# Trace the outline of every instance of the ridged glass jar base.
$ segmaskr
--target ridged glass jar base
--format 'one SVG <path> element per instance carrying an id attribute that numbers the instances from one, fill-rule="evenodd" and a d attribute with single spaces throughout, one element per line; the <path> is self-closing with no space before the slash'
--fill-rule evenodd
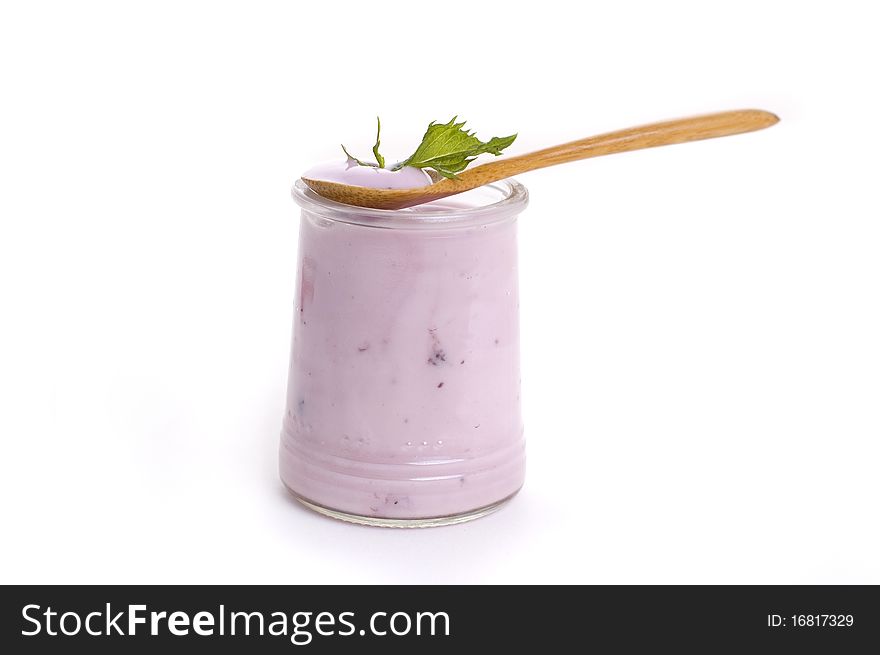
<path id="1" fill-rule="evenodd" d="M 410 519 L 403 519 L 385 518 L 352 514 L 321 506 L 301 496 L 285 485 L 288 492 L 292 494 L 295 499 L 308 508 L 318 513 L 331 518 L 351 523 L 368 526 L 390 528 L 424 528 L 448 526 L 468 522 L 492 514 L 515 496 L 518 491 L 503 499 L 490 505 L 456 515 Z"/>

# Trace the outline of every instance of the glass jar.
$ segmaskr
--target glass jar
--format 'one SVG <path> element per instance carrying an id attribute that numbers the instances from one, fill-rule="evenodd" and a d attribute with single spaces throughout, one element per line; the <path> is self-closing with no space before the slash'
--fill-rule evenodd
<path id="1" fill-rule="evenodd" d="M 343 205 L 321 198 L 298 180 L 292 194 L 302 209 L 294 319 L 286 413 L 281 437 L 280 474 L 284 485 L 306 506 L 335 518 L 372 525 L 418 527 L 456 523 L 486 515 L 517 493 L 524 479 L 524 444 L 521 414 L 516 220 L 529 201 L 526 188 L 511 179 L 453 197 L 405 210 L 376 210 Z"/>

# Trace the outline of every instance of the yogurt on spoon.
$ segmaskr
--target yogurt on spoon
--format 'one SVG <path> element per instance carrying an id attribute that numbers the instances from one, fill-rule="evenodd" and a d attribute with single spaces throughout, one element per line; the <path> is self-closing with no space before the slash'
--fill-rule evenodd
<path id="1" fill-rule="evenodd" d="M 395 171 L 383 167 L 359 165 L 354 158 L 348 158 L 347 161 L 339 161 L 322 163 L 311 168 L 301 176 L 305 178 L 339 183 L 355 186 L 386 189 L 402 189 L 422 187 L 430 185 L 433 181 L 427 172 L 419 168 L 405 166 Z"/>
<path id="2" fill-rule="evenodd" d="M 372 149 L 375 162 L 364 161 L 354 156 L 342 145 L 347 160 L 343 162 L 329 162 L 312 167 L 302 175 L 303 178 L 370 188 L 398 190 L 425 187 L 435 182 L 425 169 L 432 169 L 438 174 L 448 178 L 463 170 L 481 154 L 490 153 L 497 156 L 516 139 L 516 134 L 505 137 L 494 137 L 486 142 L 479 140 L 472 131 L 464 129 L 465 121 L 457 122 L 454 116 L 448 123 L 430 123 L 421 143 L 409 157 L 396 164 L 386 167 L 386 162 L 380 151 L 380 137 L 381 125 L 377 117 L 377 130 L 375 143 Z"/>

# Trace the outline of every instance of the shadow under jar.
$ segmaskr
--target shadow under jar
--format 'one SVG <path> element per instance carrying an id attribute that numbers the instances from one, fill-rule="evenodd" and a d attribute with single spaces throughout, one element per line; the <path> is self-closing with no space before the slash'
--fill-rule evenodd
<path id="1" fill-rule="evenodd" d="M 306 506 L 339 519 L 379 526 L 421 527 L 462 522 L 491 512 L 519 491 L 524 479 L 524 445 L 520 403 L 519 321 L 516 222 L 528 199 L 526 188 L 511 179 L 436 202 L 404 210 L 374 210 L 338 204 L 318 196 L 298 180 L 292 194 L 302 209 L 293 333 L 286 412 L 281 438 L 280 473 L 284 485 Z"/>

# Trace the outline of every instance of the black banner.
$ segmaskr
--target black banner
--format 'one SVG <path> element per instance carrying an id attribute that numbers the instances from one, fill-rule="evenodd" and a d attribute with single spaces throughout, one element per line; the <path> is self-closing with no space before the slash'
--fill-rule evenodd
<path id="1" fill-rule="evenodd" d="M 625 652 L 652 643 L 655 650 L 714 652 L 736 648 L 862 653 L 865 646 L 880 644 L 880 598 L 876 587 L 810 586 L 791 587 L 713 586 L 637 587 L 518 587 L 216 586 L 184 587 L 148 586 L 15 586 L 2 588 L 2 646 L 5 653 L 46 653 L 63 652 L 116 653 L 136 650 L 190 653 L 228 647 L 248 653 L 359 652 L 366 648 L 391 653 L 440 653 L 458 647 L 469 653 L 478 648 L 561 651 L 601 645 Z"/>

